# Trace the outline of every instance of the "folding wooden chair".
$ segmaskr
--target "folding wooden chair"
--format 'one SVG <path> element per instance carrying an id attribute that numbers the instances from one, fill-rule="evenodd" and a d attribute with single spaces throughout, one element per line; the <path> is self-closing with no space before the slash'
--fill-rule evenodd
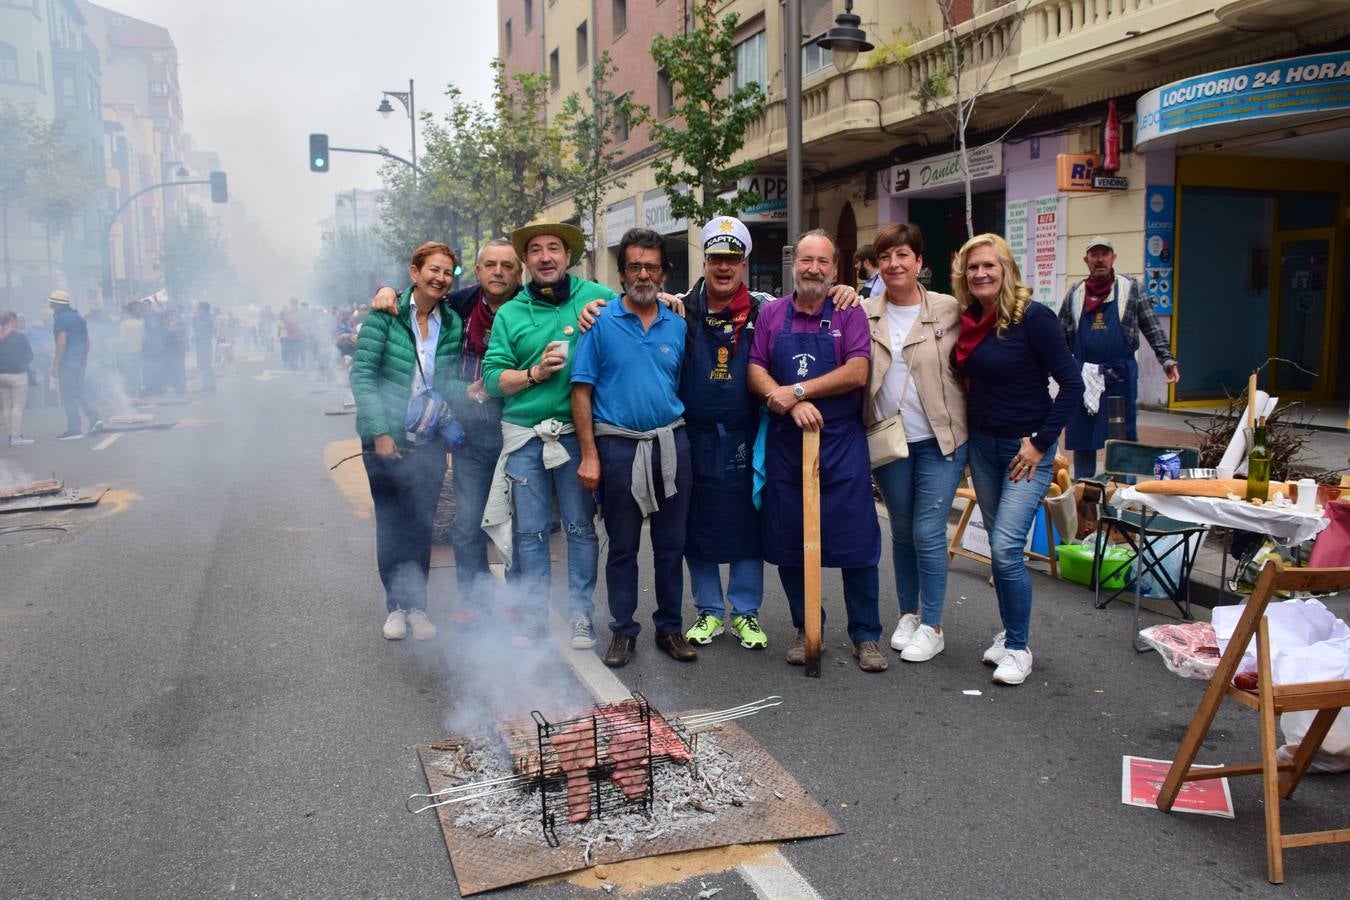
<path id="1" fill-rule="evenodd" d="M 1184 782 L 1231 776 L 1261 775 L 1264 783 L 1265 825 L 1269 882 L 1283 883 L 1283 849 L 1350 841 L 1350 828 L 1291 834 L 1281 833 L 1279 799 L 1290 798 L 1341 709 L 1350 705 L 1350 679 L 1278 685 L 1273 684 L 1268 626 L 1264 612 L 1278 590 L 1325 592 L 1350 588 L 1350 568 L 1285 569 L 1273 559 L 1263 568 L 1229 644 L 1194 715 L 1160 792 L 1157 808 L 1169 812 Z M 1261 762 L 1199 769 L 1192 765 L 1221 704 L 1227 696 L 1255 710 L 1259 717 Z M 1292 761 L 1278 762 L 1277 716 L 1285 712 L 1318 710 Z M 1253 635 L 1257 643 L 1258 677 L 1256 690 L 1239 689 L 1231 682 Z"/>

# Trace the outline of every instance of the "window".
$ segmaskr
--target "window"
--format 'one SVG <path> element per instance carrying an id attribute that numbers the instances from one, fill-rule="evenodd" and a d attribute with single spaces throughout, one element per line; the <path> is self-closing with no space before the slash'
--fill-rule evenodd
<path id="1" fill-rule="evenodd" d="M 533 0 L 525 0 L 524 5 L 524 20 L 526 34 L 533 30 Z"/>
<path id="2" fill-rule="evenodd" d="M 622 143 L 628 140 L 630 135 L 630 124 L 629 117 L 625 109 L 616 110 L 613 132 L 614 139 L 616 143 Z"/>
<path id="3" fill-rule="evenodd" d="M 736 67 L 732 80 L 733 89 L 738 89 L 748 84 L 756 83 L 767 91 L 766 71 L 767 67 L 766 44 L 766 33 L 761 31 L 733 47 Z"/>
<path id="4" fill-rule="evenodd" d="M 556 48 L 551 51 L 549 58 L 549 70 L 551 91 L 558 91 L 560 84 L 560 69 L 559 50 Z"/>
<path id="5" fill-rule="evenodd" d="M 612 8 L 613 36 L 616 38 L 627 30 L 627 4 L 626 0 L 612 0 Z"/>
<path id="6" fill-rule="evenodd" d="M 503 36 L 503 56 L 509 56 L 512 52 L 512 24 L 509 19 L 504 23 Z"/>
<path id="7" fill-rule="evenodd" d="M 663 70 L 659 70 L 657 74 L 657 111 L 658 119 L 665 119 L 671 116 L 674 103 L 673 90 L 668 74 Z"/>
<path id="8" fill-rule="evenodd" d="M 77 104 L 76 83 L 73 74 L 62 72 L 58 77 L 57 83 L 61 107 L 74 109 Z"/>
<path id="9" fill-rule="evenodd" d="M 19 78 L 17 52 L 15 47 L 7 43 L 0 43 L 0 82 L 17 82 Z"/>
<path id="10" fill-rule="evenodd" d="M 150 96 L 160 97 L 169 95 L 169 87 L 167 82 L 159 81 L 149 81 L 149 90 Z"/>
<path id="11" fill-rule="evenodd" d="M 586 22 L 582 22 L 576 29 L 576 44 L 577 66 L 579 68 L 586 66 L 589 61 L 588 44 L 588 27 Z"/>
<path id="12" fill-rule="evenodd" d="M 802 74 L 804 78 L 823 69 L 832 64 L 832 59 L 830 51 L 826 50 L 814 42 L 803 46 L 802 51 Z"/>

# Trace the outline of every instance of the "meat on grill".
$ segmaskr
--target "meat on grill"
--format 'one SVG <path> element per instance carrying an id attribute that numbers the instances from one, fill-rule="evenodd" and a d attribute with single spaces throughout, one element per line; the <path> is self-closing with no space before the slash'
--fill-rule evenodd
<path id="1" fill-rule="evenodd" d="M 692 758 L 690 751 L 663 716 L 654 712 L 650 714 L 651 750 L 654 757 L 667 757 L 677 762 L 689 762 Z M 629 700 L 618 703 L 597 706 L 596 711 L 605 721 L 607 726 L 615 732 L 640 731 L 646 740 L 646 725 L 643 721 L 637 701 Z"/>
<path id="2" fill-rule="evenodd" d="M 565 774 L 569 822 L 575 823 L 585 821 L 590 815 L 591 804 L 589 772 L 596 767 L 597 761 L 594 729 L 589 721 L 583 720 L 549 738 L 557 754 L 559 766 Z"/>
<path id="3" fill-rule="evenodd" d="M 648 777 L 650 766 L 650 756 L 647 745 L 647 737 L 645 729 L 639 731 L 635 729 L 618 733 L 611 737 L 608 748 L 608 756 L 617 764 L 611 777 L 630 801 L 642 800 L 648 790 Z"/>

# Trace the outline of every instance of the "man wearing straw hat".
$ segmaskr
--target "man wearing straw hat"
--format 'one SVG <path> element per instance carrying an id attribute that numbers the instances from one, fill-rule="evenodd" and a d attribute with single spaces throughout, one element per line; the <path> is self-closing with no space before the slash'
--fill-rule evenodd
<path id="1" fill-rule="evenodd" d="M 570 379 L 571 355 L 579 335 L 578 316 L 592 299 L 618 300 L 611 288 L 567 274 L 582 258 L 585 239 L 578 227 L 546 222 L 517 229 L 510 239 L 530 278 L 513 302 L 504 304 L 495 317 L 481 375 L 487 394 L 504 399 L 502 418 L 503 446 L 484 513 L 483 528 L 522 578 L 522 640 L 533 641 L 546 637 L 551 566 L 548 551 L 555 491 L 567 544 L 568 617 L 573 649 L 590 649 L 596 642 L 591 616 L 598 561 L 598 540 L 594 525 L 595 501 L 576 476 L 581 454 L 572 419 Z"/>
<path id="2" fill-rule="evenodd" d="M 51 374 L 59 383 L 61 402 L 67 418 L 67 430 L 57 437 L 61 440 L 74 440 L 84 437 L 81 427 L 81 409 L 89 421 L 91 433 L 101 429 L 102 422 L 96 409 L 84 396 L 84 379 L 89 347 L 88 329 L 85 320 L 72 306 L 69 294 L 62 290 L 53 290 L 48 299 L 53 316 L 54 347 Z"/>

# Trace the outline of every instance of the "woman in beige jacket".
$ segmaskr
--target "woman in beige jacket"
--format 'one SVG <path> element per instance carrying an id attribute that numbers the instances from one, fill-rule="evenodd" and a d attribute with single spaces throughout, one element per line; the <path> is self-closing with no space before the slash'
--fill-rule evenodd
<path id="1" fill-rule="evenodd" d="M 966 400 L 961 384 L 952 368 L 951 355 L 960 329 L 960 312 L 955 297 L 928 292 L 915 277 L 923 265 L 923 236 L 915 224 L 896 223 L 884 227 L 873 242 L 885 291 L 862 302 L 869 318 L 872 354 L 865 418 L 869 426 L 898 414 L 903 422 L 909 456 L 879 467 L 873 472 L 889 514 L 900 618 L 890 642 L 906 662 L 924 662 L 941 653 L 945 645 L 941 622 L 947 579 L 947 518 L 966 463 Z"/>

